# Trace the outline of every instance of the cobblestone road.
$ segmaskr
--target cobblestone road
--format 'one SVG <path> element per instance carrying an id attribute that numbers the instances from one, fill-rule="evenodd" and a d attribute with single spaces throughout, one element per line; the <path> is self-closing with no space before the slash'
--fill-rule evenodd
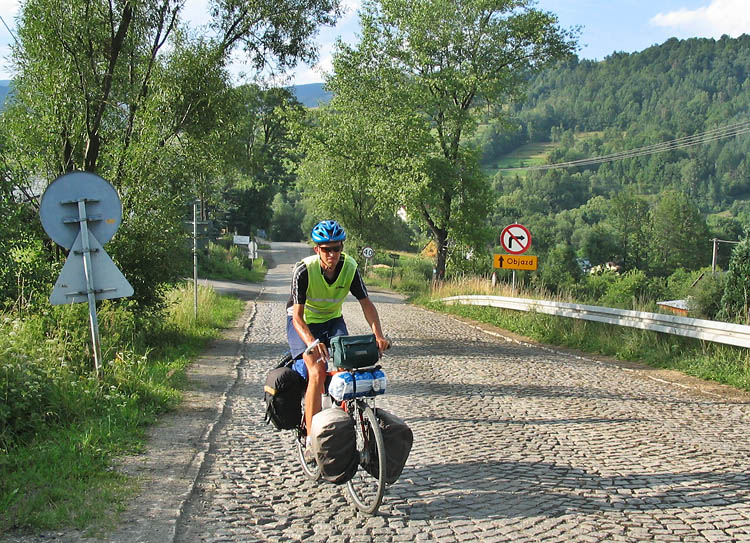
<path id="1" fill-rule="evenodd" d="M 359 515 L 347 501 L 345 488 L 306 481 L 294 459 L 292 436 L 263 424 L 262 386 L 266 371 L 285 348 L 284 315 L 291 265 L 284 246 L 276 246 L 277 267 L 270 272 L 248 328 L 236 382 L 227 395 L 227 404 L 195 489 L 177 524 L 177 541 L 324 541 L 335 542 L 464 541 L 581 541 L 725 541 L 750 542 L 750 404 L 708 397 L 696 392 L 647 379 L 616 366 L 503 340 L 456 320 L 402 304 L 397 297 L 372 292 L 386 330 L 396 345 L 384 363 L 389 379 L 389 390 L 379 405 L 406 419 L 415 433 L 414 448 L 400 480 L 388 490 L 378 517 Z M 344 306 L 351 333 L 364 333 L 367 326 L 355 301 Z"/>

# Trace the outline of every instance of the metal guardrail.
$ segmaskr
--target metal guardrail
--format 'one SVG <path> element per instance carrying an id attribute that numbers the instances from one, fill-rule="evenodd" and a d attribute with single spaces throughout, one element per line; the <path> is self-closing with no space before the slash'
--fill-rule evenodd
<path id="1" fill-rule="evenodd" d="M 661 314 L 588 305 L 498 296 L 474 295 L 448 297 L 438 300 L 445 303 L 496 307 L 521 311 L 534 311 L 545 314 L 575 318 L 684 336 L 719 343 L 750 348 L 750 326 Z"/>

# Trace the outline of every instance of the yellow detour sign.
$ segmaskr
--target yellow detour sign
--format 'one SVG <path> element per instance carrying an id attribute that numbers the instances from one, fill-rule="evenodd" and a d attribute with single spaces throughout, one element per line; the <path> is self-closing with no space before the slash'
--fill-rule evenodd
<path id="1" fill-rule="evenodd" d="M 512 255 L 494 254 L 493 264 L 494 268 L 528 270 L 536 270 L 538 266 L 538 256 L 520 255 Z"/>

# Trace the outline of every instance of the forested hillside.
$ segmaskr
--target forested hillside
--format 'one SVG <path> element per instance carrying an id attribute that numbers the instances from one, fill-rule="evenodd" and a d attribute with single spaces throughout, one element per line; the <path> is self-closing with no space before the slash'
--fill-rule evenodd
<path id="1" fill-rule="evenodd" d="M 616 53 L 599 62 L 575 59 L 531 77 L 525 98 L 499 113 L 490 109 L 475 141 L 482 150 L 482 165 L 493 177 L 500 204 L 493 222 L 496 227 L 514 220 L 527 222 L 535 234 L 535 250 L 543 254 L 562 244 L 595 265 L 612 259 L 628 268 L 646 269 L 656 274 L 669 274 L 679 267 L 694 268 L 711 263 L 710 237 L 737 240 L 750 225 L 750 134 L 746 133 L 750 119 L 750 35 L 738 38 L 671 40 L 635 54 Z M 522 152 L 524 144 L 550 142 L 545 161 L 558 163 L 599 156 L 696 135 L 722 127 L 739 125 L 739 135 L 722 139 L 700 138 L 707 143 L 644 156 L 581 167 L 538 171 L 497 171 L 507 153 Z M 723 246 L 721 262 L 725 263 L 731 247 Z"/>

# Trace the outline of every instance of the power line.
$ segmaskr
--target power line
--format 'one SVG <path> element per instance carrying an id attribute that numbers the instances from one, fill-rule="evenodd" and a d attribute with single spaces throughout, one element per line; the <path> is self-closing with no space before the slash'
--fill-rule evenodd
<path id="1" fill-rule="evenodd" d="M 673 140 L 606 155 L 560 163 L 535 166 L 511 168 L 502 168 L 498 171 L 539 170 L 548 170 L 586 166 L 600 164 L 617 160 L 655 154 L 667 151 L 686 148 L 744 134 L 750 132 L 750 119 L 741 122 Z"/>
<path id="2" fill-rule="evenodd" d="M 20 45 L 17 38 L 13 32 L 11 30 L 7 24 L 2 16 L 0 16 L 0 19 L 12 38 L 13 38 L 17 45 L 21 46 Z"/>

